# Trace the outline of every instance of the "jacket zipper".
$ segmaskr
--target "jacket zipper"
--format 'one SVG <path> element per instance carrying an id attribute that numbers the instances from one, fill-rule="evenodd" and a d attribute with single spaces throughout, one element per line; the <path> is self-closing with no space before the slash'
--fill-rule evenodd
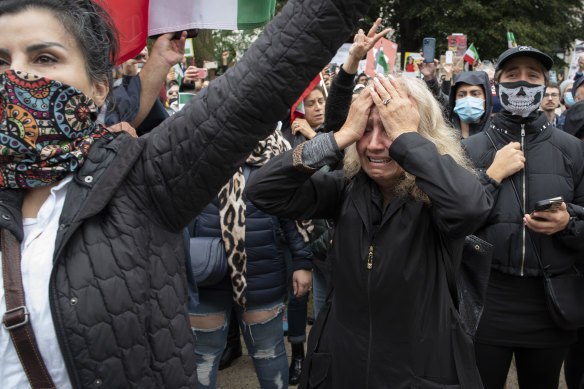
<path id="1" fill-rule="evenodd" d="M 369 387 L 369 379 L 371 358 L 372 338 L 372 328 L 371 305 L 371 297 L 370 292 L 371 276 L 373 265 L 374 240 L 373 238 L 370 246 L 367 258 L 367 269 L 369 270 L 367 273 L 367 301 L 369 321 L 369 333 L 367 358 L 366 371 L 366 377 L 365 388 L 368 389 Z"/>
<path id="2" fill-rule="evenodd" d="M 524 223 L 522 223 L 522 257 L 521 270 L 520 275 L 524 277 L 524 270 L 526 250 L 526 227 Z M 526 207 L 526 163 L 522 171 L 522 208 L 525 213 Z M 521 148 L 525 156 L 526 151 L 525 150 L 525 124 L 521 124 Z"/>

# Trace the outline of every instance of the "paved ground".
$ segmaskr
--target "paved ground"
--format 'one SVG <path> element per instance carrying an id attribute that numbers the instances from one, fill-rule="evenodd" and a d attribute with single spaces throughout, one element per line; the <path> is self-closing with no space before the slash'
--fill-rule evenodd
<path id="1" fill-rule="evenodd" d="M 243 339 L 241 339 L 244 348 L 242 357 L 235 361 L 230 367 L 219 372 L 218 379 L 217 389 L 259 389 L 259 384 L 255 375 L 255 372 L 251 358 L 247 353 Z M 518 389 L 516 376 L 514 368 L 512 368 L 509 374 L 507 382 L 506 389 Z M 562 373 L 559 389 L 567 389 Z M 291 356 L 291 350 L 288 342 L 286 340 L 287 353 L 289 360 Z M 296 388 L 296 386 L 290 386 L 290 388 Z M 307 332 L 309 331 L 310 327 L 307 327 Z"/>
<path id="2" fill-rule="evenodd" d="M 219 371 L 217 385 L 217 389 L 259 389 L 259 383 L 256 377 L 255 372 L 251 358 L 248 354 L 242 337 L 241 341 L 243 348 L 243 355 L 234 362 L 229 368 Z M 505 389 L 518 389 L 516 373 L 513 365 L 509 373 Z M 567 389 L 563 376 L 563 371 L 562 371 L 559 388 L 557 389 Z M 291 353 L 290 344 L 286 341 L 285 342 L 288 358 L 290 361 Z M 308 305 L 308 314 L 313 314 L 312 298 L 310 298 Z M 311 327 L 307 326 L 307 335 Z M 297 388 L 297 386 L 289 386 L 289 388 Z"/>

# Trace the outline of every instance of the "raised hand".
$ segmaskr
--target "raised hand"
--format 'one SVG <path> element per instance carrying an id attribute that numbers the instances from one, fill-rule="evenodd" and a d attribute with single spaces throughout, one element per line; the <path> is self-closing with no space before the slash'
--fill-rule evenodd
<path id="1" fill-rule="evenodd" d="M 354 41 L 349 51 L 349 56 L 345 63 L 342 66 L 345 71 L 350 74 L 355 74 L 357 71 L 359 62 L 376 43 L 383 37 L 388 34 L 391 30 L 390 28 L 385 29 L 378 33 L 376 32 L 380 25 L 382 20 L 378 18 L 370 29 L 367 36 L 361 28 L 354 37 Z"/>
<path id="2" fill-rule="evenodd" d="M 152 48 L 149 60 L 159 60 L 169 67 L 173 66 L 182 60 L 184 53 L 184 48 L 186 40 L 186 31 L 183 31 L 180 39 L 172 40 L 173 33 L 166 33 L 157 38 Z"/>
<path id="3" fill-rule="evenodd" d="M 404 89 L 395 78 L 391 76 L 387 78 L 382 75 L 378 74 L 371 89 L 371 95 L 374 102 L 379 111 L 381 120 L 389 137 L 393 140 L 405 132 L 417 132 L 420 120 L 420 115 L 417 107 Z"/>
<path id="4" fill-rule="evenodd" d="M 370 111 L 373 105 L 370 91 L 367 87 L 359 95 L 351 105 L 349 111 L 347 118 L 340 130 L 334 133 L 334 136 L 338 146 L 342 150 L 344 149 L 358 140 L 362 137 L 366 127 Z"/>

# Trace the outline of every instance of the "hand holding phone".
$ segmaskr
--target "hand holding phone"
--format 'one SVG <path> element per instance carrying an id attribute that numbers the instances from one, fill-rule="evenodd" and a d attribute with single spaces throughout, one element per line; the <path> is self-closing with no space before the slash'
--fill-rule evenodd
<path id="1" fill-rule="evenodd" d="M 423 52 L 424 62 L 429 63 L 433 63 L 435 58 L 435 53 L 436 39 L 434 38 L 424 38 L 423 41 L 423 48 L 422 46 Z"/>
<path id="2" fill-rule="evenodd" d="M 540 220 L 538 221 L 546 220 L 539 217 L 534 217 L 534 212 L 556 212 L 560 207 L 563 202 L 563 198 L 560 196 L 548 199 L 539 201 L 535 203 L 534 208 L 530 215 L 534 220 Z"/>

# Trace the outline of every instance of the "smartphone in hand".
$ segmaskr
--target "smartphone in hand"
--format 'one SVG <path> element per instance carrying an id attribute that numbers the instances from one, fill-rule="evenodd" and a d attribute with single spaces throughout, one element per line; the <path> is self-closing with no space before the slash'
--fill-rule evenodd
<path id="1" fill-rule="evenodd" d="M 423 48 L 422 46 L 423 52 L 424 62 L 427 63 L 434 63 L 435 53 L 436 39 L 434 38 L 424 38 L 423 41 Z"/>
<path id="2" fill-rule="evenodd" d="M 534 212 L 556 212 L 560 207 L 563 202 L 563 198 L 560 196 L 553 198 L 542 200 L 535 203 L 534 208 L 530 215 L 533 219 L 538 220 L 544 220 L 544 219 L 532 216 Z"/>

